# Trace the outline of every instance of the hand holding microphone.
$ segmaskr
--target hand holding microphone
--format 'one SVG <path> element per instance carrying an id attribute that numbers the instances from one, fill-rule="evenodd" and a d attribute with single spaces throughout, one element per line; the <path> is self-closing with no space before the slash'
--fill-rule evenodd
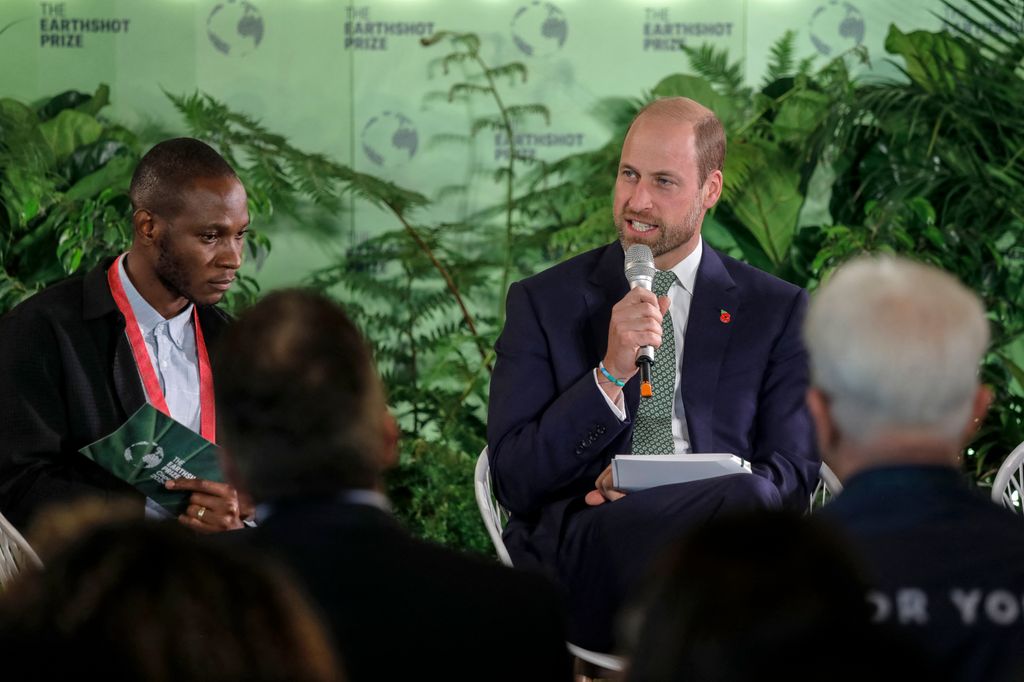
<path id="1" fill-rule="evenodd" d="M 609 328 L 608 347 L 603 362 L 605 369 L 616 378 L 624 382 L 631 378 L 638 370 L 646 372 L 649 382 L 649 369 L 654 357 L 654 350 L 662 344 L 662 316 L 668 309 L 669 301 L 667 297 L 658 298 L 651 290 L 655 271 L 652 252 L 648 246 L 638 244 L 631 247 L 627 252 L 625 262 L 626 277 L 630 280 L 631 291 L 613 307 Z"/>

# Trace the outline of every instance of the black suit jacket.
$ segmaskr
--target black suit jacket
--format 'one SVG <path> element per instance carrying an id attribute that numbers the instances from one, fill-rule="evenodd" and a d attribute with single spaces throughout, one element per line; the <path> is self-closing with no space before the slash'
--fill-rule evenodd
<path id="1" fill-rule="evenodd" d="M 41 506 L 86 495 L 124 495 L 137 497 L 141 509 L 144 499 L 132 488 L 77 452 L 79 448 L 111 433 L 147 400 L 126 335 L 124 319 L 116 307 L 105 277 L 113 259 L 105 261 L 83 276 L 75 276 L 50 287 L 19 305 L 0 319 L 0 510 L 14 525 L 24 528 Z M 211 349 L 230 318 L 214 306 L 199 306 L 198 313 L 205 340 Z"/>
<path id="2" fill-rule="evenodd" d="M 553 587 L 545 579 L 414 539 L 402 530 L 391 515 L 373 506 L 322 499 L 276 504 L 273 513 L 254 530 L 225 535 L 225 542 L 244 542 L 275 557 L 295 575 L 331 629 L 350 682 L 395 679 L 497 680 L 571 680 L 571 663 L 565 647 L 564 614 Z"/>
<path id="3" fill-rule="evenodd" d="M 634 376 L 623 389 L 628 418 L 621 422 L 608 407 L 592 376 L 606 349 L 611 309 L 629 290 L 623 270 L 623 250 L 618 241 L 576 257 L 510 287 L 507 303 L 507 322 L 496 345 L 497 357 L 490 393 L 488 431 L 489 456 L 497 497 L 512 513 L 505 540 L 517 564 L 532 557 L 544 564 L 552 564 L 567 517 L 616 453 L 630 452 L 634 416 L 639 403 L 639 378 Z M 807 304 L 806 291 L 713 250 L 705 242 L 691 302 L 680 371 L 683 403 L 694 453 L 729 452 L 751 461 L 753 472 L 773 482 L 786 506 L 804 510 L 820 465 L 811 420 L 804 401 L 809 370 L 800 332 Z"/>

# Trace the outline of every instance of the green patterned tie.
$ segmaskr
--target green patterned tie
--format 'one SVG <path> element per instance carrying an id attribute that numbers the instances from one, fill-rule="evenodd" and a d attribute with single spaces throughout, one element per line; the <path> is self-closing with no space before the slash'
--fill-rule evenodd
<path id="1" fill-rule="evenodd" d="M 676 364 L 673 323 L 670 313 L 666 312 L 663 318 L 662 329 L 663 333 L 661 346 L 655 351 L 655 363 L 652 369 L 652 382 L 653 396 L 649 398 L 641 398 L 635 419 L 632 444 L 632 453 L 641 455 L 660 454 L 673 454 L 675 449 L 672 428 L 672 417 Z M 672 271 L 656 271 L 653 283 L 653 292 L 659 296 L 666 295 L 670 287 L 677 279 Z"/>

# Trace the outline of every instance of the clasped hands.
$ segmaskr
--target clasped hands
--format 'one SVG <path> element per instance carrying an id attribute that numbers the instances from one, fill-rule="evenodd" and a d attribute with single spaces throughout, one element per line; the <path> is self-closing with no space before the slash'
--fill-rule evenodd
<path id="1" fill-rule="evenodd" d="M 177 517 L 180 523 L 199 532 L 208 533 L 243 528 L 243 521 L 252 517 L 254 512 L 253 504 L 228 484 L 197 478 L 175 478 L 165 484 L 168 490 L 191 491 L 188 507 L 185 512 Z"/>

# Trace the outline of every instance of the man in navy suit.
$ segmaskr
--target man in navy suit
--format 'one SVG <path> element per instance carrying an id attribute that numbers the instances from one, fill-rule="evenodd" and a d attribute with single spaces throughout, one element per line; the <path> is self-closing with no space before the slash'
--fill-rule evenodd
<path id="1" fill-rule="evenodd" d="M 607 650 L 613 647 L 613 620 L 631 584 L 640 579 L 654 553 L 673 538 L 720 513 L 745 508 L 804 508 L 819 465 L 811 423 L 804 402 L 807 380 L 806 354 L 799 335 L 808 297 L 803 290 L 716 252 L 701 241 L 703 215 L 717 202 L 722 190 L 726 136 L 713 112 L 687 98 L 667 98 L 648 104 L 633 121 L 623 145 L 615 189 L 613 217 L 620 239 L 511 286 L 507 301 L 507 322 L 497 345 L 497 361 L 491 387 L 488 434 L 490 463 L 498 500 L 512 512 L 505 539 L 516 565 L 540 566 L 560 581 L 570 600 L 570 640 L 589 648 Z M 611 488 L 610 461 L 615 454 L 628 453 L 732 453 L 751 461 L 753 473 L 659 487 L 627 495 Z M 654 254 L 656 292 L 630 288 L 623 271 L 624 247 L 646 243 Z M 655 346 L 654 384 L 662 389 L 641 403 L 635 358 L 640 346 Z"/>
<path id="2" fill-rule="evenodd" d="M 953 680 L 1024 680 L 1024 532 L 1019 519 L 972 488 L 960 472 L 960 457 L 987 408 L 992 393 L 979 383 L 978 369 L 990 339 L 985 312 L 977 296 L 948 274 L 919 263 L 889 257 L 854 261 L 840 268 L 814 298 L 804 329 L 813 377 L 808 397 L 823 456 L 845 485 L 843 492 L 820 513 L 846 533 L 866 566 L 876 620 L 894 625 L 916 641 Z"/>

